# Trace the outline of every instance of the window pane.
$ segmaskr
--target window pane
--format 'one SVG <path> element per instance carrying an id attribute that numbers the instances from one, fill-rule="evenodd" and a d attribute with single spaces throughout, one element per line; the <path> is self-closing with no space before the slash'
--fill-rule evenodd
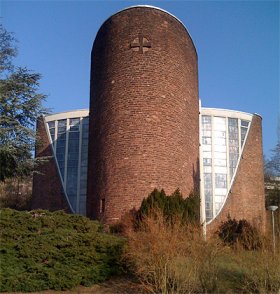
<path id="1" fill-rule="evenodd" d="M 234 118 L 228 118 L 228 124 L 230 129 L 231 125 L 232 127 L 237 128 L 238 126 L 238 119 Z"/>
<path id="2" fill-rule="evenodd" d="M 204 187 L 207 188 L 212 188 L 212 174 L 210 173 L 204 173 Z"/>
<path id="3" fill-rule="evenodd" d="M 214 152 L 214 158 L 221 159 L 226 159 L 227 157 L 226 158 L 226 153 L 222 152 Z"/>
<path id="4" fill-rule="evenodd" d="M 249 125 L 249 121 L 241 120 L 241 126 L 248 127 Z"/>
<path id="5" fill-rule="evenodd" d="M 226 138 L 226 132 L 224 131 L 214 131 L 214 137 L 217 138 Z"/>
<path id="6" fill-rule="evenodd" d="M 66 132 L 66 126 L 64 127 L 58 127 L 58 134 Z"/>
<path id="7" fill-rule="evenodd" d="M 202 150 L 205 151 L 211 151 L 212 149 L 212 145 L 202 145 Z"/>
<path id="8" fill-rule="evenodd" d="M 212 154 L 212 153 L 207 151 L 203 151 L 203 158 L 211 158 Z"/>
<path id="9" fill-rule="evenodd" d="M 226 152 L 226 146 L 224 145 L 215 145 L 213 146 L 214 150 L 214 151 L 219 152 Z"/>
<path id="10" fill-rule="evenodd" d="M 204 166 L 203 171 L 204 169 L 204 173 L 211 173 L 212 171 L 212 167 L 210 166 Z"/>
<path id="11" fill-rule="evenodd" d="M 223 117 L 214 117 L 214 125 L 221 124 L 221 125 L 225 125 L 225 118 Z"/>
<path id="12" fill-rule="evenodd" d="M 69 123 L 70 127 L 70 132 L 79 131 L 80 119 L 78 118 L 74 118 L 70 119 Z"/>
<path id="13" fill-rule="evenodd" d="M 203 158 L 203 165 L 206 166 L 211 166 L 212 162 L 211 158 Z"/>
<path id="14" fill-rule="evenodd" d="M 227 186 L 227 176 L 226 174 L 216 173 L 215 176 L 215 184 L 216 188 L 226 188 Z"/>
<path id="15" fill-rule="evenodd" d="M 61 127 L 66 126 L 67 122 L 67 120 L 65 119 L 63 120 L 58 120 L 58 127 Z"/>
<path id="16" fill-rule="evenodd" d="M 202 118 L 202 123 L 205 124 L 211 124 L 211 116 L 207 116 L 203 115 Z"/>
<path id="17" fill-rule="evenodd" d="M 210 141 L 212 141 L 211 138 L 212 137 L 203 137 L 202 140 L 202 144 L 207 145 L 211 145 L 212 142 Z"/>
<path id="18" fill-rule="evenodd" d="M 48 122 L 48 125 L 49 129 L 54 128 L 55 128 L 55 121 L 50 121 L 52 122 Z"/>
<path id="19" fill-rule="evenodd" d="M 226 144 L 226 140 L 222 138 L 214 138 L 214 145 L 225 146 Z"/>
<path id="20" fill-rule="evenodd" d="M 202 132 L 202 136 L 205 137 L 211 137 L 212 136 L 212 132 L 208 130 L 203 130 Z"/>
<path id="21" fill-rule="evenodd" d="M 76 125 L 80 123 L 80 118 L 70 118 L 69 124 L 72 125 Z"/>
<path id="22" fill-rule="evenodd" d="M 219 131 L 225 131 L 226 129 L 226 122 L 225 118 L 221 117 L 214 117 L 213 124 L 213 126 L 214 130 Z"/>
<path id="23" fill-rule="evenodd" d="M 214 165 L 217 166 L 226 166 L 226 160 L 222 159 L 214 159 Z"/>
<path id="24" fill-rule="evenodd" d="M 227 194 L 227 189 L 225 188 L 215 188 L 215 196 L 216 194 L 215 199 L 216 202 L 216 197 L 218 196 L 226 196 Z M 225 197 L 221 198 L 224 199 L 224 198 Z"/>
<path id="25" fill-rule="evenodd" d="M 218 173 L 225 173 L 226 175 L 227 171 L 227 167 L 215 166 L 215 172 Z"/>

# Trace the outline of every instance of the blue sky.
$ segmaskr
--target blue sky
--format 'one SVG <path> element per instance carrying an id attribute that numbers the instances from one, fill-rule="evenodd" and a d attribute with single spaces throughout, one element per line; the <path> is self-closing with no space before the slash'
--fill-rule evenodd
<path id="1" fill-rule="evenodd" d="M 16 64 L 26 67 L 42 74 L 41 91 L 48 95 L 46 106 L 52 108 L 53 112 L 58 112 L 67 110 L 88 108 L 89 102 L 90 58 L 92 44 L 99 28 L 106 19 L 118 11 L 129 6 L 143 4 L 157 6 L 170 12 L 184 23 L 192 37 L 198 53 L 199 69 L 199 90 L 202 106 L 231 109 L 260 114 L 263 118 L 263 136 L 264 152 L 266 156 L 270 157 L 270 151 L 277 144 L 277 125 L 279 121 L 280 105 L 279 70 L 280 66 L 279 55 L 280 22 L 279 18 L 280 10 L 279 1 L 124 1 L 11 1 L 0 0 L 0 12 L 1 20 L 8 31 L 14 32 L 15 36 L 18 40 L 19 55 L 16 60 Z"/>

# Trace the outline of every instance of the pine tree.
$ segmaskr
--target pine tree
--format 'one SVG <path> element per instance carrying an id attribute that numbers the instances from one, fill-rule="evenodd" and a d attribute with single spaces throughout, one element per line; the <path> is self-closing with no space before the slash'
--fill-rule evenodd
<path id="1" fill-rule="evenodd" d="M 35 135 L 35 125 L 37 117 L 47 112 L 42 105 L 46 96 L 38 92 L 39 88 L 39 81 L 41 77 L 39 73 L 34 73 L 24 67 L 17 67 L 13 65 L 13 59 L 17 54 L 17 49 L 15 45 L 16 41 L 12 34 L 7 31 L 0 23 L 0 181 L 13 177 L 22 177 L 30 174 L 34 166 L 34 161 L 32 158 L 32 153 L 34 149 Z"/>

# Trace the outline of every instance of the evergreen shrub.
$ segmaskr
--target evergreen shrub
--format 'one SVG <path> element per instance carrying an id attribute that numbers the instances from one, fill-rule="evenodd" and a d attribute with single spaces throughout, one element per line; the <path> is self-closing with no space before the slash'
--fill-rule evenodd
<path id="1" fill-rule="evenodd" d="M 228 245 L 232 247 L 236 246 L 240 246 L 247 250 L 254 250 L 258 249 L 262 247 L 262 240 L 260 232 L 247 221 L 248 220 L 242 219 L 241 220 L 231 219 L 229 215 L 228 221 L 222 222 L 218 230 L 218 235 L 226 245 Z"/>
<path id="2" fill-rule="evenodd" d="M 95 283 L 103 281 L 113 275 L 121 272 L 121 267 L 119 261 L 121 256 L 124 243 L 124 239 L 104 233 L 102 227 L 99 222 L 90 220 L 82 216 L 67 214 L 61 211 L 51 213 L 47 211 L 39 210 L 28 212 L 21 212 L 10 209 L 2 209 L 0 217 L 0 232 L 1 236 L 0 253 L 1 257 L 0 272 L 0 292 L 22 291 L 26 292 L 39 291 L 48 289 L 61 290 L 69 289 L 79 285 L 88 286 Z"/>
<path id="3" fill-rule="evenodd" d="M 188 198 L 184 198 L 178 188 L 175 192 L 169 196 L 165 194 L 164 190 L 159 191 L 155 188 L 148 196 L 148 197 L 143 199 L 140 209 L 136 213 L 136 224 L 140 223 L 148 216 L 152 216 L 153 212 L 158 210 L 162 211 L 167 223 L 171 224 L 180 220 L 184 224 L 189 223 L 198 225 L 200 220 L 200 199 L 198 195 L 194 193 L 191 193 Z"/>

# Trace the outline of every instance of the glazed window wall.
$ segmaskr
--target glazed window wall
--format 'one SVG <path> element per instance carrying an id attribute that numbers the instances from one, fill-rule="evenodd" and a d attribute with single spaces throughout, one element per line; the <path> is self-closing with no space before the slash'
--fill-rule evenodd
<path id="1" fill-rule="evenodd" d="M 57 124 L 57 135 L 54 142 L 55 142 L 55 152 L 58 164 L 62 178 L 64 178 L 65 164 L 66 141 L 66 135 L 67 121 L 65 118 L 64 120 L 60 120 L 56 122 Z"/>
<path id="2" fill-rule="evenodd" d="M 52 141 L 56 140 L 55 139 L 55 122 L 53 121 L 51 122 L 49 122 L 48 125 L 51 138 Z"/>
<path id="3" fill-rule="evenodd" d="M 238 119 L 234 118 L 228 118 L 228 131 L 229 139 L 228 143 L 229 149 L 229 172 L 230 180 L 231 180 L 235 172 L 237 165 L 237 164 L 239 157 L 239 134 L 238 123 Z"/>
<path id="4" fill-rule="evenodd" d="M 236 170 L 240 154 L 240 151 L 244 143 L 249 125 L 249 121 L 242 120 L 235 118 L 207 115 L 202 115 L 201 119 L 202 123 L 201 127 L 202 139 L 203 180 L 204 186 L 205 204 L 206 220 L 207 222 L 214 218 L 218 214 L 226 199 L 231 181 Z"/>
<path id="5" fill-rule="evenodd" d="M 54 121 L 51 121 L 47 123 L 55 154 L 66 194 L 69 201 L 74 212 L 84 215 L 86 214 L 86 199 L 87 177 L 88 135 L 88 117 L 79 117 L 77 118 L 71 118 Z"/>
<path id="6" fill-rule="evenodd" d="M 247 132 L 249 126 L 249 122 L 244 120 L 241 120 L 241 146 L 243 146 L 244 142 Z"/>
<path id="7" fill-rule="evenodd" d="M 212 172 L 212 117 L 210 116 L 202 116 L 202 143 L 203 163 L 204 183 L 205 203 L 206 219 L 208 220 L 213 218 L 213 195 Z"/>
<path id="8" fill-rule="evenodd" d="M 80 201 L 79 205 L 80 211 L 81 214 L 86 215 L 86 203 L 87 183 L 87 178 L 88 158 L 88 140 L 89 122 L 88 117 L 86 117 L 82 119 L 82 137 L 81 152 L 80 173 Z"/>
<path id="9" fill-rule="evenodd" d="M 227 138 L 226 129 L 226 118 L 222 117 L 213 117 L 213 162 L 214 160 L 213 169 L 213 178 L 214 176 L 213 185 L 214 194 L 213 201 L 213 205 L 214 217 L 218 213 L 223 203 L 226 196 L 227 190 L 227 153 L 226 142 Z"/>

